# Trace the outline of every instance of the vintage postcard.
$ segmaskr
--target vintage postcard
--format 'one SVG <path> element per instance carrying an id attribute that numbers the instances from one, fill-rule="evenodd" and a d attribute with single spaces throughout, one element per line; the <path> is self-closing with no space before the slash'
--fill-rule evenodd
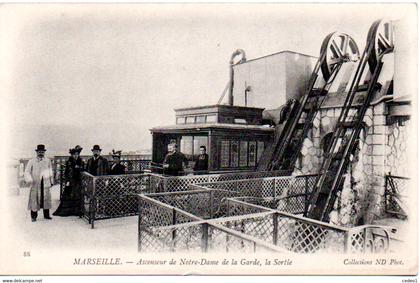
<path id="1" fill-rule="evenodd" d="M 417 5 L 388 3 L 319 4 L 311 3 L 223 3 L 216 4 L 156 3 L 149 4 L 4 4 L 0 6 L 1 141 L 6 154 L 2 162 L 0 200 L 1 206 L 0 275 L 81 275 L 136 274 L 355 275 L 416 275 L 418 271 L 417 166 Z"/>

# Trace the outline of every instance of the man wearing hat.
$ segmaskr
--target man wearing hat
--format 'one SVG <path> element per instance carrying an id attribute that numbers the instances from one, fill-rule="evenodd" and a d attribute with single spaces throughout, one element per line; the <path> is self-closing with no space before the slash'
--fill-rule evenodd
<path id="1" fill-rule="evenodd" d="M 92 149 L 93 157 L 90 158 L 87 162 L 86 171 L 94 176 L 107 175 L 109 172 L 109 168 L 107 159 L 99 155 L 101 154 L 101 149 L 99 145 L 94 145 Z"/>
<path id="2" fill-rule="evenodd" d="M 126 167 L 122 164 L 120 163 L 121 151 L 115 151 L 114 148 L 110 154 L 113 158 L 113 163 L 110 168 L 110 175 L 118 175 L 125 174 Z"/>
<path id="3" fill-rule="evenodd" d="M 52 219 L 49 214 L 49 210 L 51 207 L 51 196 L 50 189 L 53 185 L 53 174 L 51 162 L 48 158 L 45 157 L 45 153 L 46 149 L 44 144 L 39 144 L 35 150 L 38 156 L 30 160 L 29 160 L 25 170 L 24 176 L 25 180 L 30 186 L 30 191 L 28 204 L 28 208 L 31 212 L 31 218 L 33 223 L 37 220 L 38 210 L 43 209 L 44 219 Z"/>

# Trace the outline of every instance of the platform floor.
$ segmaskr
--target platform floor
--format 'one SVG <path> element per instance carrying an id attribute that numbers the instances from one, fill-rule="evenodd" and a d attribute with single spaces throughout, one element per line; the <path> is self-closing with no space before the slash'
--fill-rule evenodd
<path id="1" fill-rule="evenodd" d="M 45 251 L 47 246 L 49 252 L 60 251 L 64 246 L 66 249 L 87 250 L 114 250 L 132 252 L 137 252 L 137 237 L 138 217 L 134 216 L 95 221 L 95 229 L 91 229 L 87 221 L 75 216 L 64 217 L 52 216 L 53 220 L 46 220 L 43 218 L 42 211 L 38 211 L 38 218 L 36 222 L 31 222 L 30 213 L 27 209 L 27 205 L 29 194 L 28 188 L 20 188 L 19 193 L 9 194 L 6 201 L 2 207 L 2 215 L 7 215 L 8 223 L 8 230 L 12 235 L 16 235 L 16 240 L 20 240 L 22 251 L 30 250 L 33 253 Z M 59 204 L 59 186 L 57 185 L 51 188 L 52 198 L 52 204 L 51 215 L 55 211 Z"/>

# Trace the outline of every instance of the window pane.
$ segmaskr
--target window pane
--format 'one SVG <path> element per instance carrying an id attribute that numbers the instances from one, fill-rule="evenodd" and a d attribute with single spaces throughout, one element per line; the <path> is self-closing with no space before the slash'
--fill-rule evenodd
<path id="1" fill-rule="evenodd" d="M 195 122 L 195 117 L 193 116 L 188 116 L 190 117 L 186 117 L 186 123 L 189 124 L 194 124 Z"/>
<path id="2" fill-rule="evenodd" d="M 240 167 L 247 167 L 248 159 L 248 142 L 246 141 L 240 141 L 240 161 L 239 163 Z"/>
<path id="3" fill-rule="evenodd" d="M 249 144 L 249 166 L 255 166 L 256 164 L 256 142 L 254 141 L 250 141 Z"/>
<path id="4" fill-rule="evenodd" d="M 199 155 L 200 151 L 199 153 L 200 146 L 205 146 L 208 153 L 208 137 L 206 136 L 194 136 L 194 155 Z"/>
<path id="5" fill-rule="evenodd" d="M 231 167 L 238 167 L 239 155 L 239 142 L 237 141 L 231 141 Z"/>
<path id="6" fill-rule="evenodd" d="M 229 167 L 230 144 L 231 143 L 227 140 L 222 140 L 221 143 L 221 151 L 220 155 L 221 167 L 224 168 Z"/>
<path id="7" fill-rule="evenodd" d="M 176 123 L 179 124 L 185 124 L 185 117 L 178 117 Z"/>
<path id="8" fill-rule="evenodd" d="M 205 123 L 205 116 L 197 116 L 196 119 L 196 123 Z"/>
<path id="9" fill-rule="evenodd" d="M 183 154 L 185 154 L 187 158 L 191 159 L 192 158 L 193 142 L 193 137 L 191 136 L 182 136 L 180 146 L 181 147 L 180 150 Z"/>
<path id="10" fill-rule="evenodd" d="M 207 115 L 206 118 L 206 122 L 208 123 L 212 123 L 217 122 L 216 115 Z"/>
<path id="11" fill-rule="evenodd" d="M 257 161 L 259 161 L 261 157 L 264 150 L 264 142 L 262 142 L 258 141 L 257 156 Z"/>
<path id="12" fill-rule="evenodd" d="M 246 124 L 247 123 L 245 119 L 237 118 L 235 118 L 234 121 L 235 124 Z"/>

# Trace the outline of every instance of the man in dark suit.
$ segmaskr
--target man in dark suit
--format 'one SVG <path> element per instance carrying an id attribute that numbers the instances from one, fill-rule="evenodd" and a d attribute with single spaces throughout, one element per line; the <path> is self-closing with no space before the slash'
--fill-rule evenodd
<path id="1" fill-rule="evenodd" d="M 125 174 L 126 167 L 122 164 L 120 163 L 121 151 L 115 151 L 114 148 L 110 154 L 113 158 L 113 164 L 111 165 L 109 175 L 120 175 Z"/>
<path id="2" fill-rule="evenodd" d="M 90 158 L 87 162 L 86 171 L 91 174 L 95 176 L 107 175 L 109 172 L 109 167 L 107 159 L 101 156 L 100 157 L 101 151 L 101 149 L 99 145 L 94 145 L 92 149 L 93 157 Z"/>
<path id="3" fill-rule="evenodd" d="M 186 168 L 188 165 L 188 160 L 184 154 L 178 151 L 178 147 L 177 144 L 169 144 L 169 152 L 165 157 L 165 158 L 163 162 L 164 174 L 174 176 L 178 176 L 183 174 L 183 164 Z"/>
<path id="4" fill-rule="evenodd" d="M 208 155 L 206 152 L 206 147 L 204 146 L 200 146 L 200 153 L 196 159 L 195 160 L 194 168 L 193 168 L 196 174 L 206 174 L 208 170 Z"/>

